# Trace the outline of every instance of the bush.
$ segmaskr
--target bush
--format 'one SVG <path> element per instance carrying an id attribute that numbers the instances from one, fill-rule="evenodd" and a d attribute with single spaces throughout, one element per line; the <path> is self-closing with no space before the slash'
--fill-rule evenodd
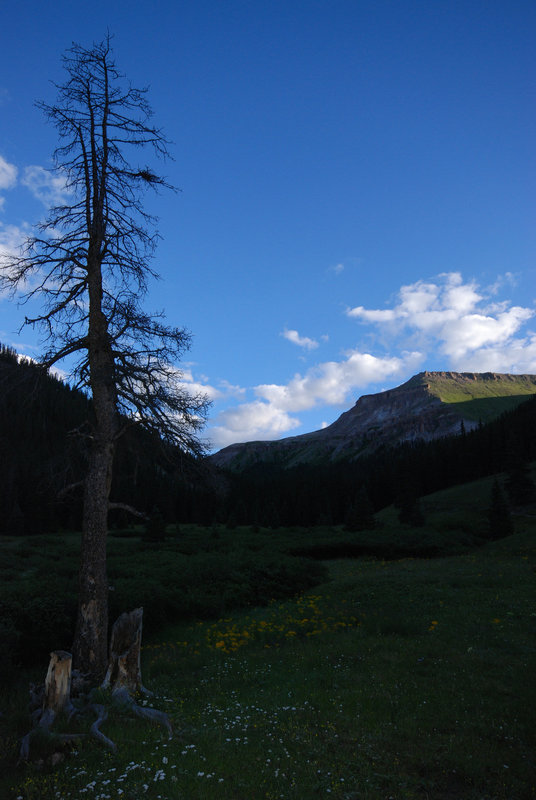
<path id="1" fill-rule="evenodd" d="M 168 551 L 163 559 L 161 550 L 154 559 L 149 552 L 144 553 L 144 562 L 123 563 L 122 573 L 113 577 L 114 590 L 110 598 L 110 613 L 111 619 L 126 610 L 143 605 L 146 624 L 152 631 L 177 620 L 204 619 L 218 617 L 233 609 L 269 603 L 273 599 L 285 598 L 308 589 L 325 579 L 326 571 L 322 564 L 265 551 L 253 554 L 246 551 L 210 552 L 189 556 Z"/>

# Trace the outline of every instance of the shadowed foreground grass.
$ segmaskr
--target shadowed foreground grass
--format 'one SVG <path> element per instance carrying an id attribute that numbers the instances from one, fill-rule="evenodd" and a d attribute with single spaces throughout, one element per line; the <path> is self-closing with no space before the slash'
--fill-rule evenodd
<path id="1" fill-rule="evenodd" d="M 536 618 L 533 532 L 528 530 L 469 554 L 445 559 L 387 562 L 352 560 L 330 562 L 330 582 L 298 598 L 220 620 L 172 628 L 144 646 L 143 681 L 156 693 L 151 703 L 171 714 L 176 732 L 170 741 L 160 729 L 113 714 L 102 730 L 118 743 L 118 754 L 110 753 L 91 740 L 84 740 L 56 771 L 40 772 L 31 766 L 14 769 L 0 780 L 0 796 L 35 800 L 59 798 L 182 800 L 236 800 L 334 798 L 342 799 L 519 800 L 535 797 L 535 642 Z"/>

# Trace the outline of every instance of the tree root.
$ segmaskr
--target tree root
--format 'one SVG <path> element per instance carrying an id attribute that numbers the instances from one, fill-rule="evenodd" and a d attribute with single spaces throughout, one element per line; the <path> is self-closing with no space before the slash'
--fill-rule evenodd
<path id="1" fill-rule="evenodd" d="M 51 731 L 52 726 L 59 715 L 66 716 L 68 721 L 76 714 L 89 710 L 97 714 L 97 718 L 90 727 L 90 735 L 112 751 L 117 751 L 117 745 L 100 731 L 100 727 L 108 717 L 108 711 L 102 703 L 92 702 L 89 692 L 89 702 L 77 710 L 71 700 L 71 692 L 84 697 L 87 686 L 86 676 L 77 673 L 71 674 L 71 655 L 64 651 L 53 651 L 44 686 L 30 685 L 30 716 L 33 726 L 31 731 L 22 739 L 19 756 L 19 761 L 30 761 L 31 741 L 40 731 L 50 735 L 54 741 L 63 744 L 83 738 L 88 734 L 56 734 Z M 165 712 L 138 705 L 132 695 L 136 693 L 152 696 L 151 692 L 144 688 L 141 679 L 140 659 L 143 609 L 139 609 L 121 615 L 113 626 L 108 670 L 100 689 L 111 689 L 111 701 L 125 712 L 164 727 L 170 739 L 173 733 L 170 718 Z"/>
<path id="2" fill-rule="evenodd" d="M 117 752 L 117 745 L 100 731 L 100 725 L 108 718 L 108 712 L 102 704 L 94 704 L 89 708 L 97 713 L 97 720 L 92 725 L 90 729 L 91 735 L 114 752 Z"/>
<path id="3" fill-rule="evenodd" d="M 173 731 L 170 719 L 166 713 L 152 708 L 148 708 L 138 705 L 132 698 L 128 692 L 123 686 L 113 691 L 112 696 L 115 700 L 122 704 L 125 708 L 136 716 L 158 724 L 164 727 L 168 732 L 168 736 L 171 740 Z"/>

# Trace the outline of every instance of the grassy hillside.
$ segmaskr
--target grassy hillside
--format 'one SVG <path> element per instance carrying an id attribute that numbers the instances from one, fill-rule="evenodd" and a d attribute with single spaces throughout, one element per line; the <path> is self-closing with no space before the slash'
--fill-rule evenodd
<path id="1" fill-rule="evenodd" d="M 530 396 L 536 394 L 536 375 L 517 375 L 490 373 L 472 374 L 474 373 L 426 372 L 416 376 L 411 380 L 428 385 L 430 393 L 446 404 L 464 404 L 457 410 L 466 418 L 485 423 L 497 418 L 500 414 L 513 409 Z"/>

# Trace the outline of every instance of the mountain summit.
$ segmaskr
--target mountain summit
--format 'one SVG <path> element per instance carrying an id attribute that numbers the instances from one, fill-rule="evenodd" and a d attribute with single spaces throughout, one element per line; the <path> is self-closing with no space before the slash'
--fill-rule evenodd
<path id="1" fill-rule="evenodd" d="M 500 415 L 536 393 L 536 375 L 521 375 L 489 373 L 421 372 L 397 388 L 360 397 L 353 407 L 324 429 L 275 441 L 257 441 L 230 445 L 210 457 L 211 462 L 217 466 L 237 471 L 262 463 L 271 463 L 286 467 L 307 463 L 324 461 L 353 460 L 382 446 L 415 440 L 429 440 L 460 433 L 463 428 L 467 431 Z"/>

